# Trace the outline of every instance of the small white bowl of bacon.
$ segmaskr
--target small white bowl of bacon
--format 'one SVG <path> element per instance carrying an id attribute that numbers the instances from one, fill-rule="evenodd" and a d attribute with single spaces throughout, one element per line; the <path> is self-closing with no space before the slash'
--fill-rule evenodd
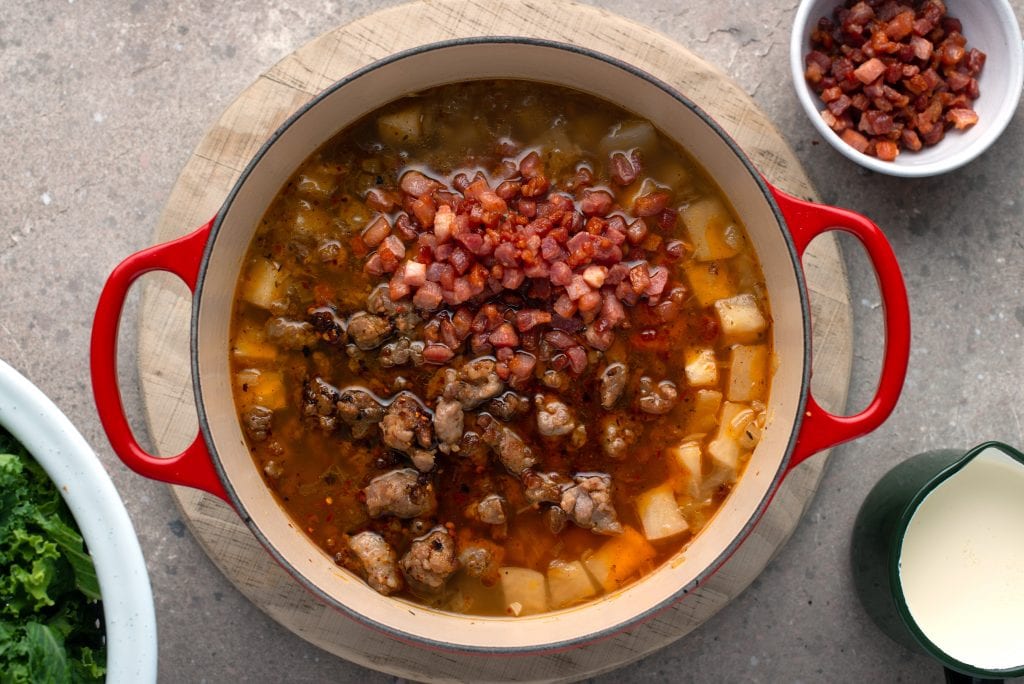
<path id="1" fill-rule="evenodd" d="M 790 63 L 797 97 L 817 131 L 844 156 L 873 171 L 901 177 L 923 177 L 937 175 L 963 166 L 985 151 L 1001 134 L 1015 114 L 1024 81 L 1024 47 L 1015 13 L 1007 0 L 803 0 L 797 10 L 790 48 Z"/>

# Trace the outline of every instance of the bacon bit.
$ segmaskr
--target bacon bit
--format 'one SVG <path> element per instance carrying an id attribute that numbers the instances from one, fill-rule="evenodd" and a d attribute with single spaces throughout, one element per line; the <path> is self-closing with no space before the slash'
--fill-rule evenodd
<path id="1" fill-rule="evenodd" d="M 647 263 L 642 261 L 641 263 L 631 268 L 629 272 L 630 284 L 634 292 L 638 295 L 643 294 L 652 285 Z"/>
<path id="2" fill-rule="evenodd" d="M 670 199 L 669 193 L 664 191 L 656 191 L 637 197 L 634 203 L 634 211 L 636 215 L 642 217 L 655 215 L 661 212 L 667 205 Z"/>
<path id="3" fill-rule="evenodd" d="M 438 244 L 443 243 L 449 239 L 452 233 L 452 229 L 454 224 L 454 213 L 449 205 L 442 205 L 438 207 L 433 219 L 433 230 L 437 240 Z"/>
<path id="4" fill-rule="evenodd" d="M 443 187 L 438 181 L 429 178 L 423 174 L 417 171 L 409 171 L 402 176 L 400 180 L 400 188 L 407 194 L 415 198 L 419 198 Z"/>
<path id="5" fill-rule="evenodd" d="M 565 291 L 569 298 L 573 301 L 579 300 L 582 296 L 591 291 L 582 275 L 575 274 L 572 278 L 570 284 L 566 286 Z"/>
<path id="6" fill-rule="evenodd" d="M 405 284 L 414 287 L 419 287 L 425 284 L 426 280 L 426 276 L 427 266 L 421 263 L 414 261 L 409 261 L 404 264 L 404 279 Z"/>
<path id="7" fill-rule="evenodd" d="M 870 144 L 867 138 L 860 133 L 851 129 L 847 129 L 841 134 L 841 138 L 849 145 L 861 153 L 866 153 Z"/>
<path id="8" fill-rule="evenodd" d="M 516 313 L 516 326 L 520 332 L 525 332 L 530 330 L 539 325 L 550 323 L 552 316 L 550 313 L 534 309 L 525 309 Z"/>
<path id="9" fill-rule="evenodd" d="M 891 161 L 895 159 L 899 153 L 899 149 L 897 145 L 894 141 L 881 139 L 875 141 L 875 156 L 884 161 Z"/>
<path id="10" fill-rule="evenodd" d="M 946 113 L 947 120 L 951 122 L 957 130 L 962 130 L 975 124 L 978 120 L 978 114 L 974 111 L 970 109 L 953 109 Z"/>
<path id="11" fill-rule="evenodd" d="M 508 367 L 511 375 L 520 380 L 525 380 L 529 378 L 537 364 L 537 358 L 528 352 L 517 351 L 513 357 L 508 362 Z"/>
<path id="12" fill-rule="evenodd" d="M 885 64 L 878 58 L 872 58 L 855 69 L 854 74 L 859 81 L 866 85 L 875 81 L 885 72 L 886 68 Z"/>
<path id="13" fill-rule="evenodd" d="M 419 288 L 413 298 L 413 305 L 421 310 L 430 311 L 436 310 L 440 305 L 443 299 L 442 288 L 436 283 L 428 281 Z"/>
<path id="14" fill-rule="evenodd" d="M 583 197 L 580 203 L 580 210 L 587 216 L 606 216 L 611 210 L 614 204 L 614 199 L 611 194 L 604 190 L 588 190 L 583 191 Z"/>
<path id="15" fill-rule="evenodd" d="M 613 152 L 609 158 L 610 174 L 612 181 L 621 186 L 627 186 L 633 183 L 638 176 L 638 172 L 629 158 L 621 152 Z"/>
<path id="16" fill-rule="evenodd" d="M 584 281 L 591 287 L 595 289 L 599 289 L 603 286 L 608 274 L 608 268 L 600 265 L 591 265 L 586 268 L 582 275 Z"/>
<path id="17" fill-rule="evenodd" d="M 490 343 L 497 348 L 503 347 L 507 347 L 511 348 L 519 345 L 519 338 L 515 330 L 512 325 L 506 322 L 501 324 L 494 330 L 490 332 L 489 339 Z"/>
<path id="18" fill-rule="evenodd" d="M 439 365 L 445 363 L 455 356 L 451 348 L 441 343 L 432 343 L 426 345 L 423 350 L 422 355 L 424 362 Z"/>
<path id="19" fill-rule="evenodd" d="M 391 234 L 391 227 L 386 217 L 382 215 L 378 215 L 361 234 L 363 243 L 369 248 L 376 248 L 385 238 Z"/>

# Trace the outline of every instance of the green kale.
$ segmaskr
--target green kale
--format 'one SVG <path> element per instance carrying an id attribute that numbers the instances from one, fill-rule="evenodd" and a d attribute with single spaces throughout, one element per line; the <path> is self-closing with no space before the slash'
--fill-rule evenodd
<path id="1" fill-rule="evenodd" d="M 96 682 L 104 680 L 106 658 L 99 588 L 96 573 L 71 514 L 53 483 L 43 469 L 11 435 L 0 427 L 0 684 L 31 682 Z"/>

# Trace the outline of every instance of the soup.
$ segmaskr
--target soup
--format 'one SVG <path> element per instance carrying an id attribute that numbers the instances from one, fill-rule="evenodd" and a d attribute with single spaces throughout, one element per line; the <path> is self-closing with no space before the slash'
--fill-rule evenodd
<path id="1" fill-rule="evenodd" d="M 268 208 L 245 257 L 233 307 L 230 358 L 236 407 L 254 461 L 290 516 L 335 562 L 365 579 L 375 590 L 455 612 L 519 616 L 572 606 L 627 585 L 679 552 L 707 524 L 741 474 L 763 428 L 772 367 L 771 316 L 759 265 L 743 229 L 717 187 L 679 147 L 646 122 L 609 103 L 565 88 L 518 81 L 482 81 L 442 86 L 392 102 L 337 134 L 298 169 Z"/>

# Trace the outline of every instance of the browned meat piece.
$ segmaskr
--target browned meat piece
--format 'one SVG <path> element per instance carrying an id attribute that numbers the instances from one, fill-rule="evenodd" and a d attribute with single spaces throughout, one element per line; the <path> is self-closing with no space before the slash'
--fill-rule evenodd
<path id="1" fill-rule="evenodd" d="M 337 410 L 336 405 L 339 399 L 338 391 L 331 385 L 319 377 L 304 381 L 302 399 L 303 404 L 302 413 L 315 425 L 328 432 L 335 429 L 337 422 L 336 414 Z"/>
<path id="2" fill-rule="evenodd" d="M 674 383 L 665 379 L 656 385 L 651 378 L 644 376 L 640 380 L 638 407 L 644 412 L 657 415 L 663 415 L 669 412 L 675 404 L 678 398 L 678 392 Z"/>
<path id="3" fill-rule="evenodd" d="M 555 399 L 537 394 L 533 400 L 537 410 L 536 415 L 538 432 L 545 437 L 559 437 L 571 433 L 576 427 L 576 422 L 568 406 L 562 402 Z"/>
<path id="4" fill-rule="evenodd" d="M 464 430 L 464 415 L 462 406 L 459 402 L 441 397 L 435 407 L 433 420 L 434 430 L 439 441 L 439 447 L 441 451 L 446 453 L 458 451 Z"/>
<path id="5" fill-rule="evenodd" d="M 387 368 L 406 365 L 410 363 L 419 367 L 424 362 L 423 353 L 425 346 L 424 342 L 420 340 L 411 340 L 405 336 L 395 341 L 386 344 L 379 350 L 378 361 L 383 367 Z"/>
<path id="6" fill-rule="evenodd" d="M 430 449 L 433 441 L 433 432 L 429 415 L 412 393 L 402 392 L 395 397 L 387 408 L 379 425 L 384 443 L 388 447 L 412 456 L 415 451 Z"/>
<path id="7" fill-rule="evenodd" d="M 585 529 L 589 529 L 598 534 L 609 535 L 621 533 L 623 528 L 619 522 L 613 504 L 611 476 L 600 474 L 598 475 L 579 475 L 575 477 L 576 484 L 562 492 L 560 507 L 575 524 Z"/>
<path id="8" fill-rule="evenodd" d="M 364 569 L 367 583 L 375 590 L 384 595 L 389 595 L 400 590 L 405 586 L 397 566 L 397 555 L 392 547 L 379 535 L 373 532 L 365 531 L 349 539 L 348 545 L 358 558 Z"/>
<path id="9" fill-rule="evenodd" d="M 529 446 L 512 430 L 487 417 L 487 421 L 478 421 L 478 424 L 485 422 L 482 438 L 490 447 L 492 451 L 505 468 L 512 474 L 517 476 L 524 471 L 536 464 L 537 460 Z"/>
<path id="10" fill-rule="evenodd" d="M 266 327 L 267 339 L 272 343 L 282 348 L 292 350 L 299 350 L 315 346 L 319 340 L 319 334 L 311 323 L 303 321 L 297 321 L 281 317 L 276 317 L 268 320 Z"/>
<path id="11" fill-rule="evenodd" d="M 459 402 L 465 410 L 472 410 L 484 402 L 497 396 L 504 390 L 504 384 L 496 373 L 496 365 L 493 359 L 481 358 L 466 363 L 457 373 L 451 369 L 445 369 L 445 397 Z"/>
<path id="12" fill-rule="evenodd" d="M 477 503 L 476 508 L 476 514 L 478 519 L 485 524 L 496 525 L 503 525 L 508 521 L 507 510 L 508 505 L 504 497 L 497 494 L 491 494 L 486 496 Z"/>
<path id="13" fill-rule="evenodd" d="M 364 312 L 356 312 L 349 320 L 347 328 L 348 337 L 361 350 L 365 351 L 374 349 L 380 346 L 393 332 L 393 325 L 385 318 Z"/>
<path id="14" fill-rule="evenodd" d="M 309 315 L 309 323 L 318 336 L 330 344 L 340 346 L 347 343 L 347 337 L 344 326 L 344 322 L 338 318 L 336 313 L 331 307 L 322 307 L 311 311 Z"/>
<path id="15" fill-rule="evenodd" d="M 526 499 L 532 504 L 549 503 L 559 504 L 561 500 L 563 490 L 571 484 L 567 479 L 556 473 L 539 473 L 532 470 L 527 470 L 521 474 L 521 480 L 525 490 Z"/>
<path id="16" fill-rule="evenodd" d="M 612 409 L 622 396 L 626 388 L 628 380 L 628 370 L 625 364 L 616 362 L 608 365 L 601 374 L 600 381 L 600 394 L 601 406 L 607 410 Z"/>
<path id="17" fill-rule="evenodd" d="M 360 439 L 364 437 L 382 420 L 384 413 L 384 408 L 369 392 L 356 388 L 347 388 L 341 392 L 336 404 L 338 416 L 350 427 L 353 437 Z"/>
<path id="18" fill-rule="evenodd" d="M 459 562 L 465 573 L 471 577 L 493 582 L 498 579 L 499 564 L 493 549 L 481 543 L 472 543 L 460 551 L 458 558 Z"/>
<path id="19" fill-rule="evenodd" d="M 568 521 L 568 517 L 564 510 L 559 505 L 549 506 L 544 513 L 545 520 L 552 534 L 557 535 L 563 531 Z"/>
<path id="20" fill-rule="evenodd" d="M 632 420 L 623 415 L 617 414 L 606 414 L 601 420 L 600 444 L 603 451 L 608 457 L 618 461 L 624 459 L 629 449 L 637 440 L 640 435 L 640 429 Z"/>
<path id="21" fill-rule="evenodd" d="M 426 473 L 434 469 L 436 461 L 434 450 L 419 449 L 415 449 L 409 454 L 410 459 L 418 471 Z"/>
<path id="22" fill-rule="evenodd" d="M 388 284 L 383 284 L 372 290 L 367 299 L 367 311 L 390 318 L 395 328 L 400 334 L 407 335 L 422 321 L 407 300 L 400 300 L 396 303 L 391 299 Z"/>
<path id="23" fill-rule="evenodd" d="M 242 415 L 242 423 L 246 433 L 253 442 L 260 442 L 266 440 L 270 433 L 272 422 L 273 414 L 272 410 L 262 406 L 254 405 L 245 410 Z"/>
<path id="24" fill-rule="evenodd" d="M 514 420 L 519 417 L 526 414 L 530 408 L 530 402 L 528 398 L 513 392 L 505 392 L 504 394 L 489 401 L 484 408 L 489 414 L 506 422 Z"/>
<path id="25" fill-rule="evenodd" d="M 423 516 L 430 516 L 435 513 L 437 506 L 436 498 L 432 484 L 420 482 L 420 473 L 410 468 L 392 471 L 373 479 L 363 491 L 369 516 L 373 518 L 389 515 L 407 519 Z"/>
<path id="26" fill-rule="evenodd" d="M 454 539 L 445 528 L 436 528 L 428 534 L 413 541 L 408 551 L 401 559 L 400 566 L 411 589 L 417 593 L 431 595 L 436 594 L 442 590 L 448 578 L 458 570 L 459 566 Z"/>

